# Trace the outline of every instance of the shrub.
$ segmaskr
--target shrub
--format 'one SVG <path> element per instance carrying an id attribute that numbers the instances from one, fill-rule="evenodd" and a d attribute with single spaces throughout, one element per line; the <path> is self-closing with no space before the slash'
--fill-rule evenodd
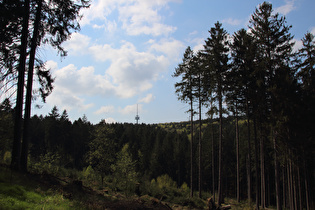
<path id="1" fill-rule="evenodd" d="M 173 181 L 171 177 L 168 176 L 170 175 L 165 174 L 163 175 L 158 177 L 157 180 L 157 184 L 159 188 L 164 189 L 172 188 L 173 189 L 177 187 L 177 185 L 175 181 Z"/>
<path id="2" fill-rule="evenodd" d="M 11 152 L 10 151 L 6 151 L 3 158 L 4 163 L 8 165 L 11 163 Z"/>

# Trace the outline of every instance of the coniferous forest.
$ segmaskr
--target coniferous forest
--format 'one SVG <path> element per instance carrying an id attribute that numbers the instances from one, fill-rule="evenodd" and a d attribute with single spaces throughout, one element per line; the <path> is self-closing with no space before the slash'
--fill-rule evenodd
<path id="1" fill-rule="evenodd" d="M 129 195 L 150 195 L 160 200 L 175 201 L 176 196 L 197 197 L 204 200 L 211 197 L 217 205 L 226 204 L 226 198 L 233 198 L 238 203 L 248 203 L 251 208 L 304 209 L 315 209 L 315 128 L 315 40 L 313 34 L 306 32 L 300 49 L 294 50 L 293 36 L 290 32 L 291 27 L 285 17 L 273 12 L 271 3 L 263 2 L 253 13 L 248 24 L 248 29 L 241 29 L 229 35 L 220 22 L 215 23 L 209 30 L 209 37 L 205 40 L 203 49 L 195 53 L 189 46 L 185 51 L 182 60 L 174 70 L 173 77 L 177 78 L 174 91 L 180 101 L 189 104 L 187 114 L 190 118 L 190 122 L 176 122 L 153 124 L 108 123 L 104 120 L 96 124 L 90 123 L 85 115 L 71 123 L 66 110 L 61 111 L 56 106 L 45 116 L 30 115 L 32 98 L 40 97 L 44 100 L 53 90 L 54 80 L 42 61 L 36 57 L 36 48 L 42 43 L 50 44 L 57 49 L 61 56 L 67 56 L 61 44 L 70 36 L 71 31 L 79 30 L 79 24 L 76 19 L 81 8 L 88 7 L 89 1 L 52 1 L 48 2 L 35 0 L 17 1 L 10 1 L 0 1 L 1 12 L 5 18 L 1 18 L 1 56 L 0 60 L 1 80 L 1 92 L 10 93 L 15 97 L 3 100 L 0 106 L 0 159 L 2 164 L 10 166 L 12 170 L 28 173 L 69 176 L 100 187 L 107 187 L 116 192 L 124 192 Z M 37 91 L 32 89 L 33 80 L 39 83 Z M 175 202 L 189 205 L 189 201 L 185 200 Z M 201 119 L 205 111 L 208 119 Z M 34 72 L 38 79 L 33 78 Z M 191 207 L 202 208 L 197 205 Z"/>

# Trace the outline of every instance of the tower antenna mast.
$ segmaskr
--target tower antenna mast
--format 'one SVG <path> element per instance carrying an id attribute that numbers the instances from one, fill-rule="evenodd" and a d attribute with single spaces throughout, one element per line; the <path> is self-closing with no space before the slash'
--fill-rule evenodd
<path id="1" fill-rule="evenodd" d="M 137 122 L 141 119 L 140 118 L 138 114 L 138 103 L 137 106 L 137 113 L 135 118 L 136 122 L 137 125 L 139 123 Z"/>

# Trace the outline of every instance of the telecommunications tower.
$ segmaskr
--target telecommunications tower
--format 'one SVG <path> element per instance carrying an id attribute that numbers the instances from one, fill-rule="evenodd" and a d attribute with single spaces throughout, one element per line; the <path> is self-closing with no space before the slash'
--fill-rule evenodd
<path id="1" fill-rule="evenodd" d="M 135 118 L 136 122 L 137 125 L 139 123 L 137 122 L 141 119 L 140 118 L 138 114 L 138 103 L 137 106 L 137 113 Z"/>

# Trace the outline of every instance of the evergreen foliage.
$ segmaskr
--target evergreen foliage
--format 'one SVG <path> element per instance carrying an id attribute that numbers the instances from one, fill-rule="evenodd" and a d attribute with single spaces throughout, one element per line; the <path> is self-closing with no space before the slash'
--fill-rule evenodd
<path id="1" fill-rule="evenodd" d="M 217 192 L 219 205 L 223 203 L 226 197 L 237 197 L 237 202 L 246 201 L 252 206 L 252 201 L 256 201 L 256 208 L 274 206 L 278 208 L 314 208 L 315 182 L 314 177 L 315 167 L 315 143 L 314 138 L 315 114 L 314 110 L 315 102 L 315 46 L 314 35 L 307 32 L 302 40 L 303 46 L 298 52 L 293 52 L 293 37 L 290 33 L 291 26 L 287 24 L 285 18 L 274 12 L 270 3 L 264 2 L 254 11 L 249 23 L 249 30 L 242 29 L 229 36 L 219 21 L 211 28 L 202 51 L 194 53 L 189 46 L 184 53 L 182 61 L 175 70 L 173 77 L 180 78 L 174 88 L 179 100 L 189 104 L 190 122 L 169 123 L 153 125 L 120 123 L 108 124 L 104 120 L 95 125 L 91 124 L 85 116 L 71 123 L 66 109 L 61 114 L 55 106 L 47 116 L 34 116 L 30 118 L 28 127 L 29 137 L 28 163 L 30 169 L 39 173 L 58 173 L 62 170 L 73 169 L 84 171 L 83 177 L 92 182 L 97 178 L 105 185 L 111 180 L 116 191 L 122 190 L 131 194 L 139 190 L 138 194 L 145 193 L 170 199 L 178 195 L 193 196 L 194 189 L 199 188 L 199 197 L 202 191 L 211 191 L 213 198 Z M 1 54 L 0 65 L 2 86 L 10 84 L 17 77 L 18 56 L 12 53 L 18 50 L 17 40 L 21 39 L 23 17 L 18 13 L 12 14 L 8 11 L 21 12 L 21 1 L 3 1 L 0 5 L 1 12 L 7 15 L 7 19 L 1 19 L 1 24 L 8 26 L 1 29 Z M 18 161 L 14 148 L 18 146 L 14 137 L 14 112 L 10 100 L 6 99 L 0 105 L 0 157 L 2 163 L 8 164 L 12 158 Z M 55 38 L 43 40 L 53 43 L 65 55 L 58 42 L 64 40 L 69 34 L 64 34 L 56 29 L 48 27 L 46 32 L 57 36 Z M 57 26 L 64 17 L 59 11 L 52 9 L 46 18 Z M 64 2 L 50 1 L 52 8 L 61 7 L 66 11 L 69 9 Z M 209 119 L 201 119 L 201 108 L 206 108 Z M 193 118 L 199 112 L 199 127 Z M 199 141 L 194 141 L 194 133 L 199 133 Z M 3 33 L 10 33 L 10 37 L 3 37 Z M 61 20 L 51 19 L 56 14 Z M 36 9 L 31 9 L 32 19 Z M 184 202 L 190 202 L 193 198 L 187 198 Z M 38 5 L 33 0 L 30 5 Z M 194 104 L 198 103 L 197 113 Z M 74 25 L 72 29 L 77 29 L 78 25 Z M 18 27 L 12 23 L 19 23 Z"/>

